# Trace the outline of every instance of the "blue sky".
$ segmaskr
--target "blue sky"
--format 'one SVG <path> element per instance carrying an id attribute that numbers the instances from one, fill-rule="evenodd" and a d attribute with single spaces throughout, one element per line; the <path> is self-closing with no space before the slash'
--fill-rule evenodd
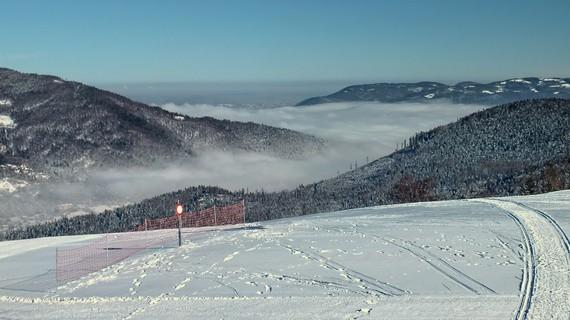
<path id="1" fill-rule="evenodd" d="M 567 24 L 570 14 L 570 1 L 485 1 L 442 0 L 346 1 L 242 0 L 210 1 L 68 1 L 64 0 L 50 1 L 2 0 L 0 14 L 0 66 L 28 72 L 55 74 L 69 79 L 92 83 L 127 82 L 229 82 L 298 81 L 398 81 L 436 80 L 447 82 L 462 80 L 486 81 L 519 76 L 570 76 L 570 32 Z"/>

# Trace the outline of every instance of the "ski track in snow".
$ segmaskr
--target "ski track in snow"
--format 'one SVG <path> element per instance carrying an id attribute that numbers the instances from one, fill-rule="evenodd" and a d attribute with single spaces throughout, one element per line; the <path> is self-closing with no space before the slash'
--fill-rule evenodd
<path id="1" fill-rule="evenodd" d="M 569 319 L 570 268 L 568 239 L 563 230 L 548 214 L 507 198 L 408 204 L 376 207 L 266 222 L 238 230 L 209 230 L 205 232 L 188 232 L 182 247 L 169 247 L 142 253 L 38 296 L 3 296 L 0 287 L 0 318 L 22 314 L 30 316 L 32 311 L 43 310 L 35 319 L 52 319 L 87 318 L 110 319 L 152 319 L 168 315 L 174 318 L 255 318 L 261 315 L 276 319 L 375 319 L 387 317 L 393 319 L 508 319 Z M 520 279 L 520 297 L 516 297 L 518 280 L 518 267 L 524 270 Z"/>
<path id="2" fill-rule="evenodd" d="M 282 247 L 288 250 L 293 254 L 302 254 L 303 258 L 316 262 L 324 268 L 336 271 L 345 279 L 358 284 L 358 288 L 363 289 L 355 291 L 365 295 L 371 295 L 377 297 L 382 295 L 387 296 L 392 296 L 401 295 L 409 292 L 377 279 L 352 269 L 316 253 L 292 247 L 293 246 L 278 244 Z"/>
<path id="3" fill-rule="evenodd" d="M 415 244 L 411 241 L 404 240 L 393 237 L 382 237 L 372 234 L 365 233 L 357 230 L 356 226 L 352 226 L 353 232 L 359 235 L 372 237 L 393 245 L 408 252 L 429 265 L 435 270 L 444 276 L 455 282 L 469 291 L 475 294 L 497 294 L 494 290 L 464 273 L 451 265 L 436 255 Z M 411 292 L 403 290 L 399 289 L 403 293 L 411 293 Z"/>
<path id="4" fill-rule="evenodd" d="M 432 267 L 438 272 L 455 282 L 469 291 L 477 295 L 484 294 L 496 294 L 496 292 L 492 289 L 461 271 L 451 265 L 438 257 L 409 241 L 405 241 L 395 238 L 388 239 L 384 237 L 384 240 L 402 249 L 407 251 Z"/>
<path id="5" fill-rule="evenodd" d="M 526 253 L 521 289 L 521 300 L 514 319 L 570 319 L 570 255 L 568 238 L 556 221 L 546 213 L 515 201 L 503 199 L 481 199 L 476 201 L 490 204 L 505 211 L 519 226 L 525 239 L 524 245 Z"/>

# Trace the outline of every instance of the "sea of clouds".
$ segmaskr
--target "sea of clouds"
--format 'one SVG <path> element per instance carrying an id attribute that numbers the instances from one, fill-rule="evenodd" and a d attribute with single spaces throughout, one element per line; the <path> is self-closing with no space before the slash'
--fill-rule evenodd
<path id="1" fill-rule="evenodd" d="M 305 184 L 332 177 L 373 160 L 391 153 L 405 140 L 416 132 L 429 130 L 437 126 L 455 121 L 459 118 L 484 108 L 480 106 L 436 102 L 423 104 L 415 103 L 388 104 L 365 102 L 352 103 L 337 103 L 298 107 L 292 106 L 264 108 L 237 107 L 229 105 L 177 104 L 170 103 L 159 106 L 169 111 L 196 117 L 211 117 L 236 121 L 255 122 L 294 130 L 324 138 L 327 142 L 327 149 L 320 154 L 301 160 L 280 159 L 264 154 L 235 151 L 212 151 L 199 154 L 193 158 L 152 168 L 115 169 L 111 168 L 96 171 L 80 182 L 67 183 L 35 187 L 28 192 L 33 206 L 22 208 L 20 197 L 4 195 L 0 205 L 0 216 L 25 218 L 35 216 L 34 221 L 43 220 L 50 216 L 73 215 L 100 211 L 105 208 L 139 201 L 146 198 L 196 185 L 214 185 L 233 190 L 246 189 L 250 191 L 274 191 L 293 188 L 301 184 Z"/>
<path id="2" fill-rule="evenodd" d="M 480 106 L 445 103 L 413 104 L 408 103 L 390 104 L 360 102 L 356 103 L 337 103 L 298 107 L 292 106 L 265 108 L 250 108 L 225 105 L 189 104 L 176 104 L 170 103 L 160 106 L 169 111 L 194 117 L 211 117 L 236 121 L 253 122 L 290 129 L 324 138 L 327 142 L 327 148 L 321 153 L 302 160 L 281 159 L 265 154 L 240 151 L 215 151 L 203 152 L 192 158 L 152 168 L 115 169 L 111 168 L 93 172 L 83 184 L 88 186 L 84 190 L 98 190 L 89 194 L 108 194 L 120 199 L 136 201 L 163 193 L 198 185 L 214 185 L 232 190 L 275 191 L 294 188 L 300 184 L 306 184 L 332 177 L 391 153 L 405 140 L 413 134 L 455 121 L 459 118 L 482 109 Z"/>
<path id="3" fill-rule="evenodd" d="M 238 152 L 209 152 L 201 155 L 184 166 L 177 165 L 161 171 L 149 173 L 157 180 L 162 179 L 176 186 L 202 184 L 210 184 L 232 189 L 266 190 L 270 191 L 293 188 L 299 184 L 304 184 L 331 177 L 348 170 L 356 164 L 359 166 L 391 153 L 407 138 L 420 131 L 426 131 L 438 126 L 452 122 L 464 116 L 483 109 L 481 106 L 446 103 L 406 103 L 390 104 L 367 102 L 355 102 L 351 103 L 335 103 L 301 107 L 291 106 L 268 108 L 248 108 L 223 105 L 191 104 L 165 104 L 160 107 L 170 111 L 194 117 L 208 117 L 246 122 L 255 122 L 290 129 L 324 138 L 327 142 L 327 149 L 321 154 L 304 160 L 286 160 L 258 154 Z M 139 173 L 138 176 L 146 176 L 150 174 Z M 113 172 L 112 176 L 121 175 Z"/>
<path id="4" fill-rule="evenodd" d="M 169 111 L 194 117 L 207 117 L 246 122 L 255 122 L 290 129 L 324 138 L 327 142 L 327 148 L 322 153 L 306 159 L 298 160 L 281 159 L 263 154 L 238 151 L 212 151 L 199 154 L 194 158 L 181 162 L 166 164 L 158 168 L 135 168 L 127 170 L 106 169 L 94 173 L 90 179 L 91 184 L 101 186 L 122 198 L 137 200 L 155 195 L 196 185 L 214 185 L 234 190 L 238 189 L 273 191 L 293 188 L 300 184 L 306 184 L 331 177 L 391 153 L 407 138 L 420 131 L 426 131 L 482 109 L 482 106 L 445 103 L 405 103 L 391 104 L 367 102 L 335 103 L 300 107 L 292 106 L 265 108 L 252 108 L 223 105 L 166 103 L 160 107 Z"/>

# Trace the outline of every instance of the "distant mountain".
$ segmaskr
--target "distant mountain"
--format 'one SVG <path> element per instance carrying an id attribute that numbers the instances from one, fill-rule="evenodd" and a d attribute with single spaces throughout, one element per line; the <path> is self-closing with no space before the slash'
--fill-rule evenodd
<path id="1" fill-rule="evenodd" d="M 142 166 L 164 161 L 187 158 L 206 150 L 240 150 L 264 153 L 283 158 L 303 158 L 322 150 L 325 144 L 321 139 L 294 131 L 257 124 L 203 118 L 194 118 L 169 112 L 159 108 L 136 102 L 116 94 L 76 82 L 66 81 L 54 76 L 27 74 L 8 69 L 0 68 L 0 165 L 4 166 L 0 173 L 8 171 L 8 163 L 19 168 L 23 165 L 48 171 L 54 168 L 77 168 Z"/>
<path id="2" fill-rule="evenodd" d="M 389 103 L 402 102 L 423 102 L 444 99 L 457 103 L 494 105 L 528 99 L 551 98 L 570 98 L 570 78 L 542 78 L 530 77 L 505 80 L 485 84 L 474 82 L 461 82 L 451 86 L 436 82 L 400 83 L 381 83 L 350 86 L 328 96 L 310 98 L 298 103 L 297 106 L 302 106 L 338 102 L 365 101 L 373 101 Z"/>
<path id="3" fill-rule="evenodd" d="M 230 203 L 242 198 L 246 200 L 248 221 L 256 221 L 383 204 L 436 200 L 472 198 L 486 196 L 531 194 L 570 188 L 570 100 L 558 99 L 544 99 L 523 101 L 498 106 L 461 118 L 456 122 L 417 134 L 409 139 L 404 148 L 337 177 L 283 192 L 263 193 L 232 192 L 214 187 L 194 187 L 166 194 L 100 214 L 60 220 L 7 234 L 9 238 L 127 230 L 147 217 L 171 215 L 173 201 L 180 199 L 191 209 L 215 203 Z"/>

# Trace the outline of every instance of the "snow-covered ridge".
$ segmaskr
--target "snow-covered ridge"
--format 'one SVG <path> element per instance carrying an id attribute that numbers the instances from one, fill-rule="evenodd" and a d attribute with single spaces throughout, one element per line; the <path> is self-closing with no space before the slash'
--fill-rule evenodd
<path id="1" fill-rule="evenodd" d="M 508 81 L 522 83 L 527 84 L 531 84 L 531 82 L 523 79 L 517 78 L 519 79 L 512 79 Z"/>
<path id="2" fill-rule="evenodd" d="M 425 102 L 425 95 L 433 93 L 439 99 L 448 99 L 453 102 L 462 103 L 493 105 L 503 104 L 522 100 L 554 97 L 555 88 L 563 88 L 557 97 L 570 99 L 570 85 L 567 78 L 550 78 L 524 77 L 486 83 L 479 83 L 471 81 L 460 82 L 453 85 L 432 82 L 410 83 L 378 83 L 354 85 L 328 95 L 306 99 L 296 104 L 299 106 L 339 102 L 365 101 L 386 102 Z"/>

